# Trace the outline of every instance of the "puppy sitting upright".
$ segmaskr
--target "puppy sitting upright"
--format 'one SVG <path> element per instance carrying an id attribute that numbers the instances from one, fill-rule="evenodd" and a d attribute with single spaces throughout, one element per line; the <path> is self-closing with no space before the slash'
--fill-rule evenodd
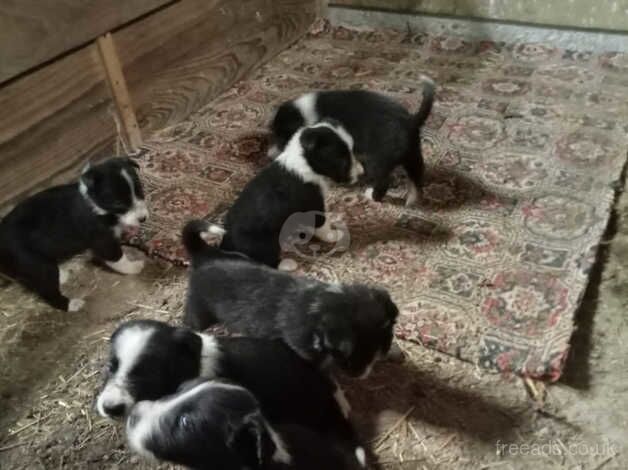
<path id="1" fill-rule="evenodd" d="M 0 269 L 38 294 L 53 307 L 67 311 L 76 311 L 82 308 L 84 301 L 80 299 L 69 299 L 60 292 L 60 284 L 64 282 L 65 275 L 59 268 L 59 263 L 90 249 L 94 256 L 116 271 L 125 274 L 138 274 L 143 266 L 143 261 L 130 261 L 123 252 L 119 240 L 121 234 L 125 229 L 138 227 L 148 216 L 142 188 L 137 172 L 137 164 L 128 158 L 112 158 L 100 164 L 85 169 L 78 182 L 49 188 L 30 197 L 18 204 L 0 223 Z"/>
<path id="2" fill-rule="evenodd" d="M 195 329 L 202 330 L 217 322 L 224 323 L 230 331 L 260 338 L 281 339 L 303 358 L 321 366 L 332 364 L 354 376 L 366 376 L 377 359 L 385 356 L 391 346 L 394 324 L 399 311 L 386 290 L 358 284 L 348 285 L 330 284 L 268 268 L 241 255 L 224 251 L 206 244 L 202 237 L 209 224 L 202 221 L 190 221 L 183 229 L 183 242 L 192 259 L 184 323 Z"/>
<path id="3" fill-rule="evenodd" d="M 313 211 L 320 213 L 325 213 L 325 196 L 329 180 L 341 183 L 355 182 L 364 170 L 353 154 L 353 140 L 336 121 L 323 121 L 315 125 L 297 130 L 281 154 L 246 185 L 226 216 L 224 236 L 221 245 L 223 249 L 243 253 L 258 261 L 274 268 L 279 265 L 280 249 L 279 236 L 284 223 L 293 213 Z M 311 228 L 319 239 L 330 242 L 336 242 L 339 236 L 324 216 L 317 216 Z M 293 266 L 281 266 L 282 269 L 293 269 Z"/>
<path id="4" fill-rule="evenodd" d="M 420 129 L 430 114 L 434 97 L 434 83 L 424 76 L 423 100 L 417 114 L 412 115 L 400 104 L 381 94 L 363 90 L 341 90 L 313 92 L 282 104 L 278 109 L 271 126 L 275 142 L 268 154 L 272 157 L 282 150 L 296 131 L 303 126 L 311 125 L 326 117 L 337 119 L 348 132 L 355 142 L 355 154 L 364 166 L 367 180 L 372 187 L 367 189 L 366 196 L 378 202 L 384 197 L 390 184 L 390 174 L 399 165 L 403 166 L 409 179 L 407 187 L 406 205 L 411 205 L 416 202 L 423 172 L 423 161 L 420 144 Z"/>

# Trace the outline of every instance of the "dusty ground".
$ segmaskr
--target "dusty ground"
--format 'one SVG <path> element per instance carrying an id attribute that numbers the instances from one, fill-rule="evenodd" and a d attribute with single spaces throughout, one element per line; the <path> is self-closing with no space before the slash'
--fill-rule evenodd
<path id="1" fill-rule="evenodd" d="M 597 469 L 628 468 L 628 321 L 625 315 L 628 299 L 628 196 L 619 200 L 617 214 L 609 230 L 610 243 L 606 243 L 579 318 L 580 326 L 563 381 L 547 387 L 545 396 L 541 384 L 527 390 L 520 379 L 489 374 L 472 365 L 410 343 L 399 344 L 407 356 L 403 363 L 382 362 L 368 381 L 345 383 L 357 422 L 384 469 L 480 468 L 521 469 L 532 467 Z M 118 276 L 81 259 L 72 262 L 72 292 L 88 297 L 87 311 L 74 314 L 52 311 L 14 284 L 0 280 L 0 469 L 73 468 L 153 468 L 127 452 L 121 428 L 98 417 L 93 410 L 93 399 L 101 380 L 100 373 L 106 354 L 107 337 L 122 319 L 148 317 L 177 322 L 181 311 L 185 281 L 185 270 L 154 261 L 138 278 Z"/>

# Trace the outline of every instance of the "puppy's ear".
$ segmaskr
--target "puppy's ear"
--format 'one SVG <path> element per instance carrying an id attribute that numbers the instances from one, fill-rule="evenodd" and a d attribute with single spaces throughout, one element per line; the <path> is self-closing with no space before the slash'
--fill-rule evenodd
<path id="1" fill-rule="evenodd" d="M 84 167 L 81 175 L 79 180 L 80 184 L 85 186 L 88 192 L 94 191 L 99 181 L 99 177 L 98 173 L 93 171 L 89 163 Z"/>
<path id="2" fill-rule="evenodd" d="M 319 133 L 317 129 L 306 128 L 301 134 L 300 139 L 301 145 L 305 152 L 310 152 L 314 150 L 319 144 Z"/>
<path id="3" fill-rule="evenodd" d="M 322 121 L 319 122 L 325 122 L 336 128 L 342 127 L 342 126 L 341 122 L 336 119 L 330 117 L 326 117 L 320 120 Z"/>
<path id="4" fill-rule="evenodd" d="M 200 337 L 192 331 L 186 328 L 176 328 L 173 337 L 176 349 L 179 353 L 186 357 L 190 357 L 195 359 L 200 357 L 202 346 L 202 341 Z"/>
<path id="5" fill-rule="evenodd" d="M 276 449 L 276 446 L 269 434 L 263 419 L 260 413 L 253 413 L 246 416 L 236 427 L 231 430 L 231 434 L 227 438 L 227 445 L 232 451 L 240 456 L 248 468 L 265 468 L 267 463 L 271 461 L 273 455 Z"/>
<path id="6" fill-rule="evenodd" d="M 122 157 L 123 162 L 129 166 L 130 166 L 138 170 L 139 170 L 140 167 L 137 161 L 131 158 L 127 157 Z"/>

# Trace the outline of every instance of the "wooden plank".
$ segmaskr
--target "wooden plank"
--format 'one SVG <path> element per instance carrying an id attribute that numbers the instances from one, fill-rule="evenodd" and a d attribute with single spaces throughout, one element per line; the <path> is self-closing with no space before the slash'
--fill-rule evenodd
<path id="1" fill-rule="evenodd" d="M 171 2 L 173 0 L 56 0 L 52 1 L 30 0 L 1 0 L 0 5 L 0 83 L 69 50 L 76 48 L 117 27 Z"/>
<path id="2" fill-rule="evenodd" d="M 0 202 L 10 201 L 44 183 L 53 175 L 82 165 L 85 159 L 99 154 L 114 141 L 115 125 L 109 109 L 112 105 L 105 80 L 105 76 L 95 45 L 90 45 L 0 88 L 0 106 L 3 111 L 0 115 Z"/>
<path id="3" fill-rule="evenodd" d="M 135 152 L 138 151 L 142 144 L 142 138 L 122 70 L 120 62 L 118 58 L 111 34 L 107 34 L 98 38 L 97 43 L 100 54 L 107 77 L 107 81 L 117 109 L 117 115 L 121 123 L 121 128 L 126 145 L 129 151 Z"/>
<path id="4" fill-rule="evenodd" d="M 180 0 L 129 25 L 114 33 L 114 40 L 133 102 L 139 105 L 138 117 L 147 129 L 157 129 L 179 121 L 226 89 L 252 69 L 279 52 L 305 32 L 320 10 L 321 4 L 319 0 Z M 75 175 L 86 159 L 104 155 L 110 152 L 117 133 L 112 113 L 115 107 L 107 86 L 106 74 L 96 44 L 90 44 L 0 86 L 0 190 L 0 204 L 16 200 L 26 193 L 64 180 L 71 175 Z"/>
<path id="5" fill-rule="evenodd" d="M 321 2 L 316 0 L 243 0 L 236 2 L 228 0 L 183 0 L 115 33 L 114 37 L 141 127 L 147 130 L 154 130 L 176 123 L 208 102 L 256 67 L 272 57 L 304 34 L 320 10 Z"/>

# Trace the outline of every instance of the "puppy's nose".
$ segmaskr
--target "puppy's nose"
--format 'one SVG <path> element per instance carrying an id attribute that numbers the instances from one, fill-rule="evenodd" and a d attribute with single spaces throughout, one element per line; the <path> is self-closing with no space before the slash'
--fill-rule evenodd
<path id="1" fill-rule="evenodd" d="M 140 216 L 138 219 L 139 223 L 143 223 L 147 220 L 147 216 Z"/>
<path id="2" fill-rule="evenodd" d="M 113 418 L 121 418 L 125 413 L 127 407 L 123 404 L 104 404 L 102 408 L 105 413 L 109 416 Z"/>

